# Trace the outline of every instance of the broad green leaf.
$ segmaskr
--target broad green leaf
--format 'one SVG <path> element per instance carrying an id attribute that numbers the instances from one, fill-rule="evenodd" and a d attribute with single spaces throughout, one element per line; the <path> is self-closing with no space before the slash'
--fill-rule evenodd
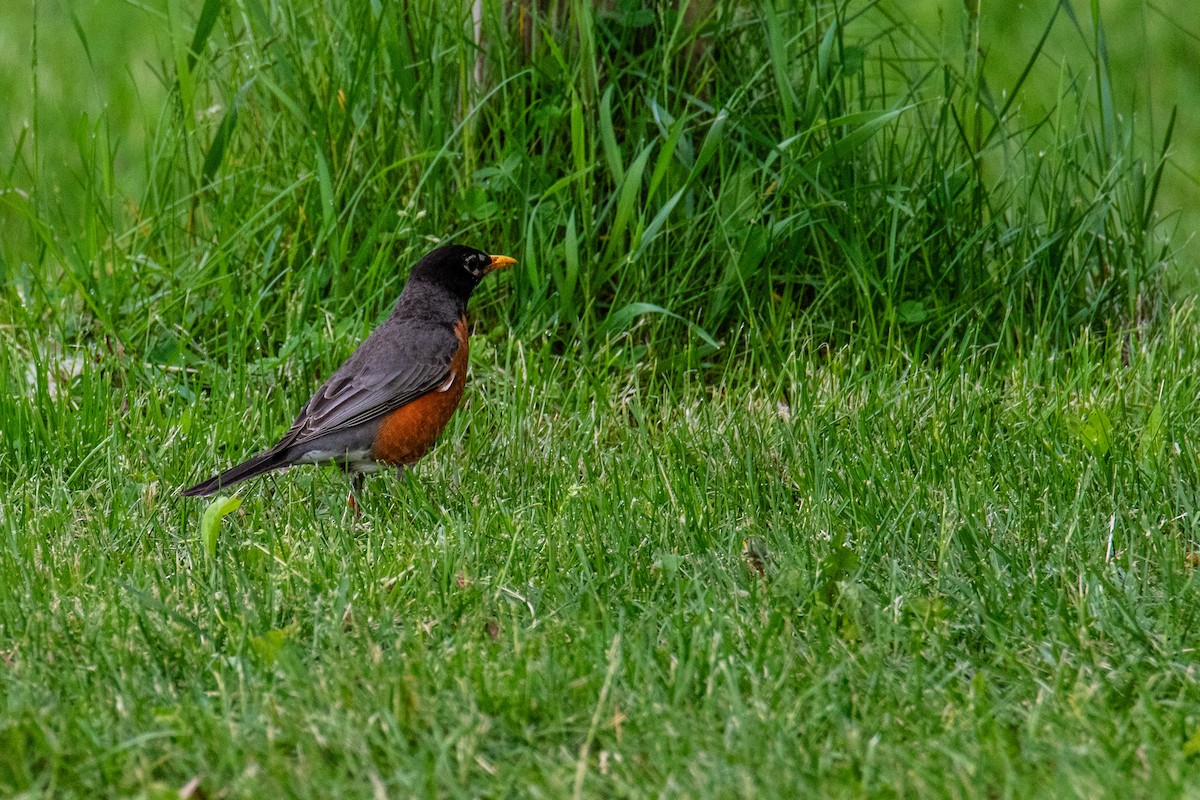
<path id="1" fill-rule="evenodd" d="M 1200 728 L 1197 728 L 1191 735 L 1183 745 L 1182 752 L 1184 756 L 1190 758 L 1200 753 Z"/>
<path id="2" fill-rule="evenodd" d="M 928 319 L 929 315 L 928 309 L 922 301 L 914 300 L 907 300 L 900 303 L 896 310 L 898 320 L 904 323 L 921 323 Z"/>
<path id="3" fill-rule="evenodd" d="M 1112 444 L 1112 425 L 1108 416 L 1101 410 L 1097 409 L 1089 413 L 1083 420 L 1079 430 L 1079 436 L 1084 445 L 1094 457 L 1103 459 L 1108 457 Z"/>
<path id="4" fill-rule="evenodd" d="M 209 558 L 215 557 L 222 519 L 240 507 L 243 501 L 239 498 L 220 495 L 216 497 L 206 508 L 201 519 L 201 539 Z"/>
<path id="5" fill-rule="evenodd" d="M 294 623 L 285 628 L 273 629 L 261 635 L 253 635 L 248 638 L 248 642 L 257 657 L 268 666 L 273 665 L 277 659 L 280 652 L 295 634 L 298 629 L 298 625 Z"/>

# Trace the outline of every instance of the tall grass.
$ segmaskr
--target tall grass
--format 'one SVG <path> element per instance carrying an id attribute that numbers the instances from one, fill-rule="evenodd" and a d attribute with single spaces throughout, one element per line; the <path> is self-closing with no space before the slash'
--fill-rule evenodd
<path id="1" fill-rule="evenodd" d="M 1026 77 L 1043 74 L 1046 55 L 1036 48 L 1015 86 L 989 86 L 984 60 L 948 64 L 893 6 L 874 3 L 749 4 L 725 0 L 698 18 L 671 9 L 565 1 L 521 21 L 505 3 L 484 2 L 478 42 L 467 4 L 389 0 L 362 7 L 326 2 L 207 2 L 196 18 L 176 2 L 168 4 L 169 51 L 160 65 L 171 95 L 146 150 L 146 193 L 125 203 L 112 198 L 112 144 L 99 122 L 83 157 L 84 190 L 96 196 L 83 239 L 66 246 L 47 231 L 70 221 L 55 217 L 52 197 L 39 206 L 5 194 L 6 214 L 33 229 L 34 252 L 5 253 L 7 263 L 31 262 L 23 290 L 76 311 L 83 327 L 118 337 L 137 350 L 182 359 L 220 355 L 233 331 L 252 330 L 254 346 L 276 351 L 321 311 L 337 320 L 384 308 L 408 265 L 435 242 L 453 239 L 515 254 L 522 262 L 503 312 L 518 330 L 552 329 L 560 341 L 598 341 L 653 318 L 656 340 L 692 339 L 701 355 L 746 323 L 766 337 L 781 335 L 800 316 L 821 338 L 930 350 L 962 335 L 1012 345 L 1031 336 L 1064 342 L 1082 329 L 1142 322 L 1159 303 L 1158 273 L 1171 256 L 1154 207 L 1170 130 L 1156 152 L 1143 152 L 1110 99 L 1101 20 L 1081 21 L 1066 4 L 1046 24 L 1078 27 L 1081 51 L 1061 67 L 1058 101 L 1046 116 L 1024 117 L 1020 97 Z"/>

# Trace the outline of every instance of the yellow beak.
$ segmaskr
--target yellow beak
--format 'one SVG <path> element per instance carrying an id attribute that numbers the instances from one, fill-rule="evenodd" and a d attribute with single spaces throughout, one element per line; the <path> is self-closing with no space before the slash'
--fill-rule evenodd
<path id="1" fill-rule="evenodd" d="M 516 259 L 502 255 L 490 255 L 491 260 L 487 270 L 489 272 L 505 268 L 517 263 Z"/>

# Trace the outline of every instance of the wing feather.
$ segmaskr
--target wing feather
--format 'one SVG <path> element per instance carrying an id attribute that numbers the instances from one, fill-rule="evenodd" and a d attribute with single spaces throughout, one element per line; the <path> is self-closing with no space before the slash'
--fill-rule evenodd
<path id="1" fill-rule="evenodd" d="M 292 445 L 302 444 L 320 436 L 354 427 L 385 415 L 442 386 L 451 375 L 450 364 L 459 343 L 451 329 L 434 336 L 426 335 L 404 347 L 387 346 L 388 338 L 372 334 L 327 382 L 320 387 L 301 412 L 281 443 Z"/>

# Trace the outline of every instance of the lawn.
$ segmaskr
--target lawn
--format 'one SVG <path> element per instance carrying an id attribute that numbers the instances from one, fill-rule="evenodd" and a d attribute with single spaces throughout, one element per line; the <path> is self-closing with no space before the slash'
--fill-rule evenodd
<path id="1" fill-rule="evenodd" d="M 139 99 L 64 121 L 61 95 L 44 95 L 27 129 L 5 116 L 0 255 L 0 644 L 0 795 L 19 797 L 1200 797 L 1200 578 L 1200 313 L 1176 280 L 1189 269 L 1172 234 L 1171 132 L 1146 129 L 1111 95 L 1102 19 L 1057 17 L 1050 42 L 1074 32 L 1075 50 L 1005 53 L 1003 93 L 983 64 L 949 53 L 889 4 L 700 4 L 700 17 L 565 1 L 522 25 L 498 3 L 483 3 L 481 47 L 457 4 L 412 0 L 347 11 L 329 2 L 38 8 L 39 93 L 65 86 L 60 21 Z M 203 535 L 206 501 L 178 497 L 178 490 L 274 442 L 317 386 L 386 313 L 417 257 L 446 240 L 519 258 L 475 293 L 468 397 L 433 452 L 405 477 L 371 476 L 356 517 L 338 471 L 302 467 L 236 487 L 241 504 Z M 145 32 L 126 52 L 119 32 Z"/>

